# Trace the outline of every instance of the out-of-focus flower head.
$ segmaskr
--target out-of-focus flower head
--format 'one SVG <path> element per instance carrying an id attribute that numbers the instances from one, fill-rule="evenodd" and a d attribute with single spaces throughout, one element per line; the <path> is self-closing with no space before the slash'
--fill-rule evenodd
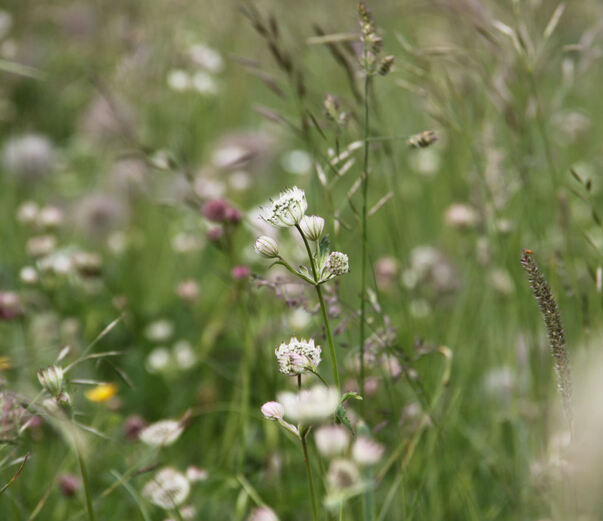
<path id="1" fill-rule="evenodd" d="M 23 307 L 21 299 L 17 293 L 9 291 L 9 292 L 0 291 L 0 321 L 4 320 L 5 321 L 12 320 L 22 315 L 23 311 Z"/>
<path id="2" fill-rule="evenodd" d="M 324 456 L 330 458 L 342 455 L 346 450 L 349 444 L 350 436 L 348 429 L 341 425 L 332 425 L 328 426 L 323 426 L 319 428 L 314 432 L 315 441 L 319 452 Z"/>
<path id="3" fill-rule="evenodd" d="M 247 517 L 247 521 L 279 521 L 279 519 L 273 510 L 268 507 L 262 506 L 264 507 L 258 507 L 252 510 L 249 516 Z"/>
<path id="4" fill-rule="evenodd" d="M 277 399 L 283 406 L 285 410 L 285 417 L 295 422 L 305 424 L 314 424 L 319 423 L 333 416 L 339 404 L 339 393 L 336 388 L 320 386 L 316 386 L 308 390 L 303 390 L 298 393 L 286 392 L 282 392 L 278 394 Z"/>
<path id="5" fill-rule="evenodd" d="M 85 393 L 85 397 L 90 401 L 95 402 L 105 402 L 109 400 L 114 397 L 118 390 L 117 384 L 113 383 L 104 383 L 96 386 Z"/>
<path id="6" fill-rule="evenodd" d="M 251 275 L 251 271 L 249 267 L 244 265 L 240 265 L 232 268 L 232 273 L 231 271 L 232 277 L 236 280 L 243 280 L 247 279 Z"/>
<path id="7" fill-rule="evenodd" d="M 157 506 L 166 510 L 170 510 L 182 504 L 188 498 L 190 491 L 190 484 L 186 477 L 181 473 L 171 467 L 165 467 L 158 472 L 144 487 L 142 493 L 144 497 Z"/>
<path id="8" fill-rule="evenodd" d="M 173 444 L 181 435 L 184 429 L 183 423 L 175 420 L 163 420 L 151 424 L 139 432 L 139 439 L 144 443 L 151 446 L 167 446 Z"/>
<path id="9" fill-rule="evenodd" d="M 56 158 L 56 153 L 50 141 L 45 136 L 38 134 L 25 134 L 25 135 L 14 137 L 6 141 L 2 150 L 2 163 L 7 172 L 14 175 L 18 180 L 25 183 L 34 182 L 40 180 L 54 169 Z"/>
<path id="10" fill-rule="evenodd" d="M 357 464 L 363 466 L 370 466 L 375 464 L 381 460 L 384 452 L 384 447 L 380 444 L 369 438 L 364 436 L 360 436 L 355 441 L 352 447 L 352 457 Z"/>

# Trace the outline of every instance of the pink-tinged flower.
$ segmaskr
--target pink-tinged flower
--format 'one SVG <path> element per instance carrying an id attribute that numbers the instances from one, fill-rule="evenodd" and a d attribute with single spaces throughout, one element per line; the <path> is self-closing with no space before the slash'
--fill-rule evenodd
<path id="1" fill-rule="evenodd" d="M 141 431 L 147 427 L 147 422 L 139 415 L 131 415 L 127 417 L 124 423 L 124 437 L 130 441 L 134 441 L 138 440 L 139 435 Z"/>
<path id="2" fill-rule="evenodd" d="M 282 419 L 284 415 L 284 409 L 283 405 L 278 402 L 274 401 L 270 401 L 263 404 L 261 408 L 262 413 L 266 419 L 277 420 Z"/>
<path id="3" fill-rule="evenodd" d="M 344 427 L 340 425 L 331 425 L 329 426 L 324 426 L 317 429 L 314 434 L 316 445 L 320 453 L 326 457 L 331 457 L 338 456 L 344 453 L 348 446 L 350 438 L 349 431 Z"/>
<path id="4" fill-rule="evenodd" d="M 62 474 L 59 479 L 59 488 L 63 496 L 69 498 L 73 497 L 77 491 L 80 485 L 79 479 L 75 475 L 71 474 Z"/>
<path id="5" fill-rule="evenodd" d="M 16 318 L 22 314 L 22 307 L 20 297 L 16 293 L 12 292 L 0 292 L 0 320 L 11 320 Z"/>
<path id="6" fill-rule="evenodd" d="M 208 473 L 205 469 L 194 466 L 189 466 L 186 470 L 186 476 L 190 483 L 205 481 L 208 477 Z"/>
<path id="7" fill-rule="evenodd" d="M 207 231 L 207 239 L 212 242 L 217 242 L 222 238 L 224 234 L 224 229 L 220 226 L 216 226 L 211 228 Z"/>
<path id="8" fill-rule="evenodd" d="M 233 207 L 224 199 L 212 199 L 205 203 L 202 208 L 202 213 L 204 217 L 213 222 L 222 223 L 231 223 L 236 224 L 242 219 L 242 215 L 240 211 Z"/>
<path id="9" fill-rule="evenodd" d="M 258 507 L 252 511 L 246 521 L 279 521 L 277 516 L 271 508 L 267 507 Z"/>
<path id="10" fill-rule="evenodd" d="M 232 268 L 232 277 L 237 280 L 242 280 L 246 279 L 250 276 L 251 272 L 250 268 L 247 266 L 243 265 L 239 265 Z"/>
<path id="11" fill-rule="evenodd" d="M 356 463 L 362 466 L 368 466 L 376 464 L 382 458 L 384 451 L 384 446 L 367 437 L 362 436 L 357 438 L 352 447 L 352 457 Z"/>

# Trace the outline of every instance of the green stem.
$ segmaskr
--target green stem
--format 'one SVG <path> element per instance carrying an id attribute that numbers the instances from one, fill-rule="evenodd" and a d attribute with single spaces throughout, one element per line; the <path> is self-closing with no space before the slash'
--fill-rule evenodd
<path id="1" fill-rule="evenodd" d="M 365 379 L 365 351 L 364 347 L 365 341 L 366 303 L 367 267 L 367 214 L 368 184 L 369 144 L 369 85 L 370 77 L 366 65 L 365 66 L 364 99 L 364 150 L 362 188 L 362 210 L 361 233 L 362 254 L 361 267 L 361 286 L 360 329 L 359 339 L 360 343 L 360 394 L 364 397 Z M 367 59 L 367 51 L 365 46 L 365 65 Z"/>
<path id="2" fill-rule="evenodd" d="M 315 283 L 314 284 L 320 305 L 322 316 L 327 338 L 332 366 L 335 384 L 338 390 L 341 390 L 341 387 L 336 354 L 334 342 L 326 307 L 320 284 L 318 283 L 319 279 L 314 260 L 310 246 L 299 225 L 296 226 L 303 240 L 310 262 Z"/>
<path id="3" fill-rule="evenodd" d="M 95 521 L 95 517 L 93 508 L 89 486 L 88 477 L 86 466 L 78 438 L 78 435 L 75 431 L 73 434 L 74 444 L 79 464 L 82 480 L 86 502 L 86 506 L 89 520 L 91 521 Z"/>
<path id="4" fill-rule="evenodd" d="M 318 511 L 315 497 L 314 488 L 309 458 L 307 447 L 306 437 L 306 433 L 300 433 L 301 442 L 303 450 L 309 489 L 310 494 L 311 498 L 313 517 L 313 521 L 317 521 L 318 517 Z"/>

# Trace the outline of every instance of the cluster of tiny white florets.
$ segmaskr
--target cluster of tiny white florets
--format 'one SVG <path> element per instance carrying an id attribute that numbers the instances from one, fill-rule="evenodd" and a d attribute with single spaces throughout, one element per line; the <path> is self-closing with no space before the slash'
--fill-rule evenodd
<path id="1" fill-rule="evenodd" d="M 186 476 L 171 467 L 165 467 L 158 472 L 144 487 L 142 493 L 144 497 L 154 504 L 166 510 L 170 510 L 182 504 L 187 498 L 190 492 L 190 484 Z"/>
<path id="2" fill-rule="evenodd" d="M 349 262 L 348 255 L 340 252 L 331 252 L 326 262 L 325 267 L 327 272 L 333 276 L 337 276 L 345 274 L 349 272 Z"/>
<path id="3" fill-rule="evenodd" d="M 309 369 L 314 370 L 319 364 L 321 360 L 321 350 L 320 346 L 315 344 L 313 339 L 307 340 L 303 338 L 292 337 L 288 343 L 283 343 L 275 349 L 275 352 L 281 373 L 291 376 L 296 376 Z"/>
<path id="4" fill-rule="evenodd" d="M 139 439 L 144 443 L 151 446 L 167 446 L 172 444 L 179 438 L 185 428 L 181 422 L 174 420 L 162 420 L 149 425 L 140 432 Z"/>
<path id="5" fill-rule="evenodd" d="M 261 215 L 262 219 L 269 223 L 279 227 L 290 227 L 299 224 L 304 216 L 307 209 L 307 203 L 304 191 L 295 186 L 282 192 L 277 199 L 271 202 L 270 206 L 262 208 Z"/>

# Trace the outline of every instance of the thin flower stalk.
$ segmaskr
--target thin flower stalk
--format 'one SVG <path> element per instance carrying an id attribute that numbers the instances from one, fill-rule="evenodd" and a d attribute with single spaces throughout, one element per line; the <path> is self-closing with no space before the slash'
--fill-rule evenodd
<path id="1" fill-rule="evenodd" d="M 334 381 L 338 390 L 341 390 L 341 386 L 336 353 L 334 342 L 327 311 L 326 306 L 322 292 L 321 285 L 318 283 L 319 279 L 316 267 L 310 246 L 299 225 L 296 226 L 303 240 L 309 259 L 315 283 L 314 284 L 320 305 L 321 313 L 326 333 L 329 350 L 332 366 Z"/>

